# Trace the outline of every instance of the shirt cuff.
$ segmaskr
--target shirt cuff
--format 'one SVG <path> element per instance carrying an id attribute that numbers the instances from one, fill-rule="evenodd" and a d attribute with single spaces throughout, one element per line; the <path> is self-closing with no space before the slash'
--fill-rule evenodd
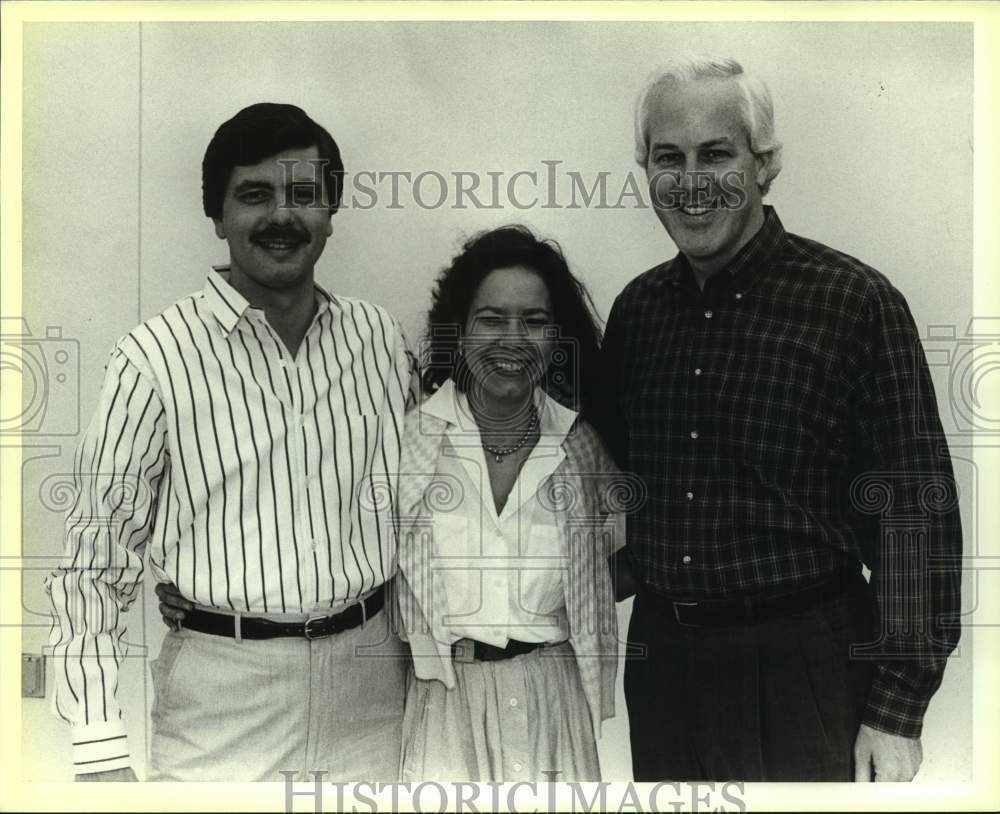
<path id="1" fill-rule="evenodd" d="M 88 774 L 126 768 L 130 767 L 130 757 L 127 737 L 123 721 L 118 721 L 72 726 L 73 756 L 74 773 L 79 774 Z"/>
<path id="2" fill-rule="evenodd" d="M 923 719 L 931 698 L 918 695 L 896 678 L 884 673 L 876 677 L 871 687 L 862 722 L 872 728 L 890 734 L 911 738 L 919 738 L 921 734 Z"/>

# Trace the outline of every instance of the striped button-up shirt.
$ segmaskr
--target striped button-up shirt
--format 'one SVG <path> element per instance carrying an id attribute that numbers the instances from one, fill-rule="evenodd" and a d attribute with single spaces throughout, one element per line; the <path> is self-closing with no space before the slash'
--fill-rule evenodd
<path id="1" fill-rule="evenodd" d="M 250 613 L 307 613 L 339 607 L 378 587 L 393 573 L 395 550 L 392 511 L 403 417 L 411 376 L 411 362 L 400 327 L 381 307 L 315 289 L 317 310 L 294 359 L 264 316 L 227 283 L 225 272 L 212 271 L 202 291 L 180 301 L 124 336 L 112 350 L 98 407 L 79 446 L 74 463 L 75 499 L 66 521 L 66 560 L 46 582 L 54 609 L 52 639 L 56 681 L 54 711 L 74 726 L 74 763 L 78 774 L 128 766 L 128 748 L 115 693 L 125 631 L 122 613 L 136 597 L 146 551 L 155 578 L 174 582 L 184 596 L 202 605 Z"/>
<path id="2" fill-rule="evenodd" d="M 700 291 L 683 254 L 639 276 L 624 289 L 612 308 L 603 347 L 603 409 L 594 418 L 622 464 L 645 480 L 650 499 L 628 519 L 628 546 L 643 582 L 678 599 L 716 598 L 759 593 L 806 584 L 862 560 L 872 567 L 885 636 L 866 656 L 877 658 L 878 676 L 870 693 L 865 722 L 879 729 L 907 736 L 918 735 L 926 706 L 940 682 L 948 654 L 957 643 L 962 539 L 955 483 L 926 360 L 905 299 L 881 273 L 824 245 L 786 232 L 773 208 L 766 207 L 765 223 L 754 238 Z"/>

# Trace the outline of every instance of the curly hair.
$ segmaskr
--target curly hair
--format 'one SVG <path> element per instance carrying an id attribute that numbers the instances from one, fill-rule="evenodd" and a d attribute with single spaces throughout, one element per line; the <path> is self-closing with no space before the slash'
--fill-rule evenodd
<path id="1" fill-rule="evenodd" d="M 476 234 L 465 242 L 461 251 L 439 275 L 433 291 L 421 361 L 422 369 L 421 383 L 425 394 L 432 394 L 450 377 L 463 390 L 468 374 L 459 348 L 471 304 L 481 283 L 491 271 L 514 266 L 523 266 L 537 273 L 545 283 L 551 298 L 554 324 L 558 330 L 558 343 L 565 342 L 568 352 L 554 354 L 542 385 L 548 394 L 567 407 L 580 410 L 592 400 L 598 363 L 601 329 L 591 297 L 584 285 L 570 271 L 559 244 L 553 240 L 537 238 L 527 226 L 515 224 Z"/>

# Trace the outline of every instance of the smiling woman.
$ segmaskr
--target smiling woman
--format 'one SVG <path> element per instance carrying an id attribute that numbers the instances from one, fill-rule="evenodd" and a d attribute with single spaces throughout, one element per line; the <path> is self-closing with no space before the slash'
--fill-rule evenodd
<path id="1" fill-rule="evenodd" d="M 592 397 L 600 330 L 591 298 L 585 287 L 570 271 L 557 243 L 538 239 L 524 226 L 513 225 L 482 233 L 465 242 L 463 250 L 437 279 L 427 320 L 427 334 L 422 350 L 422 382 L 426 393 L 433 394 L 446 380 L 453 379 L 460 392 L 475 384 L 466 350 L 474 357 L 485 336 L 517 329 L 524 333 L 520 345 L 522 358 L 526 348 L 534 348 L 535 365 L 542 363 L 541 352 L 548 353 L 539 372 L 545 392 L 567 407 L 581 410 Z M 516 280 L 516 292 L 507 286 Z"/>
<path id="2" fill-rule="evenodd" d="M 514 225 L 475 236 L 439 278 L 430 315 L 424 384 L 430 397 L 407 418 L 400 472 L 423 473 L 400 480 L 399 605 L 414 657 L 404 722 L 402 779 L 533 780 L 597 780 L 600 775 L 596 744 L 602 720 L 612 715 L 617 653 L 614 598 L 607 558 L 624 542 L 608 494 L 616 471 L 600 440 L 569 405 L 588 400 L 587 364 L 597 351 L 598 331 L 585 288 L 572 276 L 556 244 L 536 239 L 528 229 Z M 455 500 L 437 499 L 445 491 Z"/>

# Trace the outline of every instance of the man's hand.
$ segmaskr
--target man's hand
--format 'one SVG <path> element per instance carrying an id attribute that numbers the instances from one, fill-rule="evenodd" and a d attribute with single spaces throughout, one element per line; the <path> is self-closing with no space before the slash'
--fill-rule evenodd
<path id="1" fill-rule="evenodd" d="M 185 616 L 187 612 L 193 609 L 193 603 L 183 597 L 175 585 L 169 582 L 165 583 L 158 583 L 154 589 L 160 601 L 159 608 L 163 621 L 173 630 L 179 630 Z"/>
<path id="2" fill-rule="evenodd" d="M 872 782 L 871 772 L 874 765 L 874 782 L 908 782 L 913 779 L 920 767 L 922 760 L 922 748 L 920 739 L 904 737 L 883 732 L 862 724 L 854 745 L 855 771 L 855 782 Z"/>
<path id="3" fill-rule="evenodd" d="M 77 774 L 75 778 L 77 782 L 138 782 L 137 778 L 132 768 L 128 767 L 124 768 L 86 774 Z"/>
<path id="4" fill-rule="evenodd" d="M 631 563 L 631 557 L 623 547 L 609 558 L 609 566 L 612 572 L 615 601 L 620 602 L 634 595 L 638 589 L 638 581 Z"/>

